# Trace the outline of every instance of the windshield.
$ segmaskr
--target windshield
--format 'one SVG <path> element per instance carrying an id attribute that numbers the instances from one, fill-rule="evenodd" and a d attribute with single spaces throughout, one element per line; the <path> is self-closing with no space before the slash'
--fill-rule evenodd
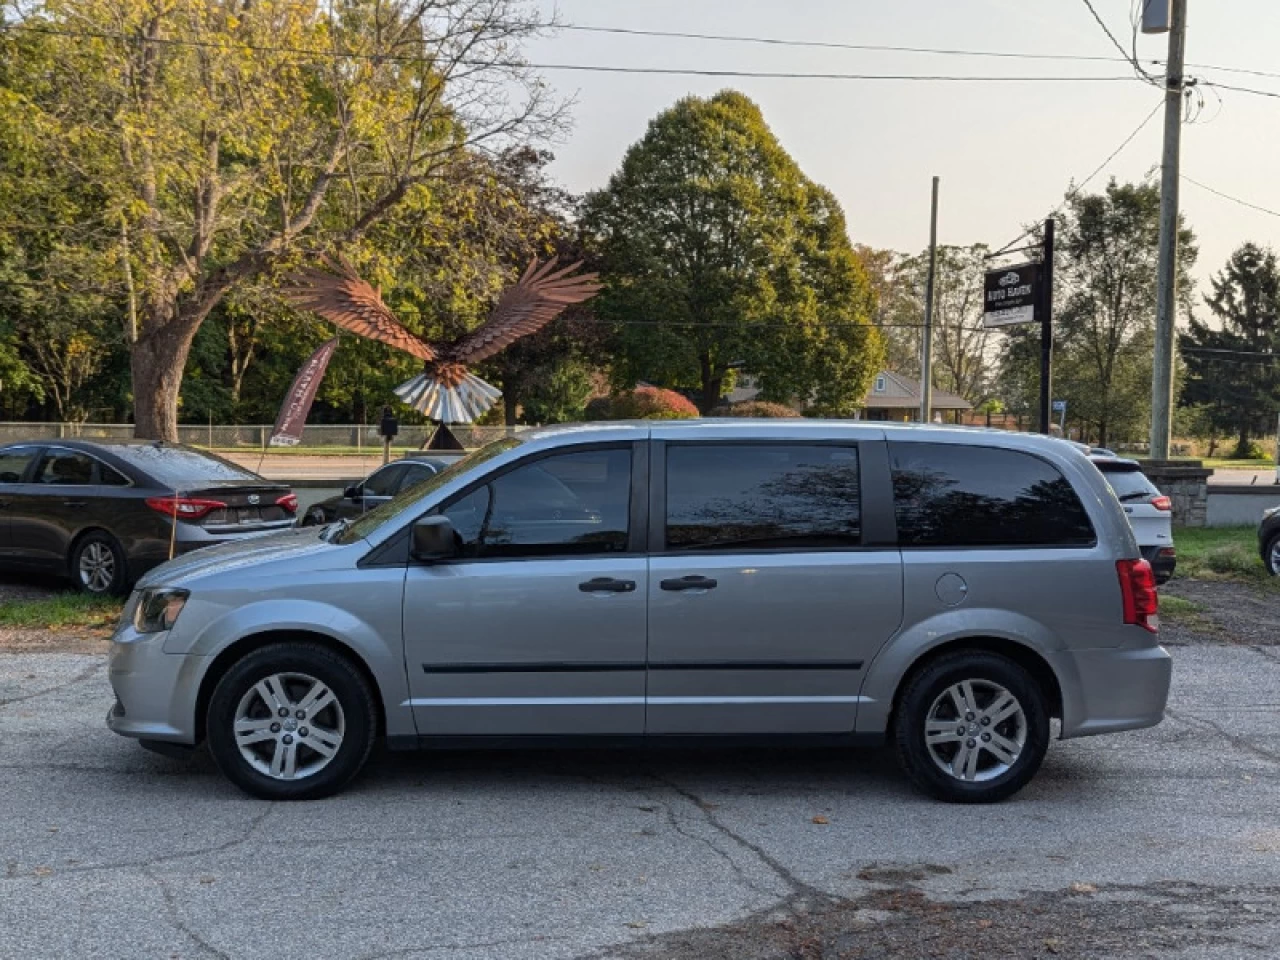
<path id="1" fill-rule="evenodd" d="M 463 472 L 467 471 L 519 445 L 521 441 L 513 436 L 494 441 L 457 461 L 430 477 L 403 490 L 393 498 L 346 525 L 333 527 L 333 533 L 327 534 L 338 544 L 346 545 L 365 537 L 394 516 L 418 503 Z"/>

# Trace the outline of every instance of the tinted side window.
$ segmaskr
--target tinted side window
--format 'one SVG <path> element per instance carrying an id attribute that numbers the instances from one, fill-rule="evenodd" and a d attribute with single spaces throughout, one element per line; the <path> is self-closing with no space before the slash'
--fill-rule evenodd
<path id="1" fill-rule="evenodd" d="M 99 483 L 108 486 L 128 486 L 129 480 L 113 468 L 99 461 L 98 463 L 99 479 Z"/>
<path id="2" fill-rule="evenodd" d="M 666 521 L 667 550 L 757 550 L 852 547 L 860 543 L 860 498 L 857 450 L 851 446 L 772 444 L 672 444 L 667 448 Z"/>
<path id="3" fill-rule="evenodd" d="M 42 459 L 35 476 L 33 482 L 48 485 L 91 485 L 94 481 L 94 473 L 95 461 L 86 455 L 64 450 L 47 452 Z"/>
<path id="4" fill-rule="evenodd" d="M 397 488 L 405 467 L 399 464 L 393 464 L 376 471 L 365 480 L 362 490 L 364 495 L 371 496 L 392 496 Z"/>
<path id="5" fill-rule="evenodd" d="M 0 451 L 0 483 L 20 483 L 36 451 L 28 447 L 15 450 Z"/>
<path id="6" fill-rule="evenodd" d="M 626 551 L 628 546 L 631 475 L 631 449 L 605 449 L 547 457 L 512 470 L 444 509 L 462 539 L 464 556 L 488 558 L 566 556 Z"/>
<path id="7" fill-rule="evenodd" d="M 902 546 L 1077 546 L 1094 544 L 1095 537 L 1089 518 L 1069 482 L 1049 463 L 1030 454 L 990 447 L 944 444 L 890 443 L 898 537 Z"/>

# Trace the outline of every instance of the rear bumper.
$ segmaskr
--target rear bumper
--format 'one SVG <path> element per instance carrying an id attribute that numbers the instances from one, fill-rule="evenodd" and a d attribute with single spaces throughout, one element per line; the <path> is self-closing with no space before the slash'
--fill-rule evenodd
<path id="1" fill-rule="evenodd" d="M 1162 546 L 1147 546 L 1141 547 L 1142 556 L 1151 564 L 1157 583 L 1162 584 L 1172 578 L 1176 568 L 1176 549 L 1170 545 Z"/>
<path id="2" fill-rule="evenodd" d="M 1158 724 L 1163 718 L 1171 683 L 1172 661 L 1166 650 L 1158 645 L 1133 648 L 1096 649 L 1063 651 L 1053 656 L 1055 671 L 1062 682 L 1063 704 L 1062 739 L 1149 727 Z"/>

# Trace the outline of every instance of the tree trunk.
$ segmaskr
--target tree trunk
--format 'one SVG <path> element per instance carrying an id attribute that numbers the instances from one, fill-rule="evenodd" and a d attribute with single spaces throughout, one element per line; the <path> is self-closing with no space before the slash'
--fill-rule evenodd
<path id="1" fill-rule="evenodd" d="M 194 331 L 186 332 L 179 323 L 171 323 L 131 344 L 131 368 L 134 397 L 135 437 L 142 439 L 177 442 L 177 407 L 182 378 Z"/>
<path id="2" fill-rule="evenodd" d="M 700 359 L 701 375 L 701 400 L 699 404 L 699 410 L 704 416 L 710 414 L 714 408 L 719 406 L 723 384 L 723 373 L 715 370 L 708 356 L 704 354 Z"/>
<path id="3" fill-rule="evenodd" d="M 1238 435 L 1237 445 L 1232 457 L 1238 459 L 1247 459 L 1250 451 L 1248 426 L 1242 426 Z"/>

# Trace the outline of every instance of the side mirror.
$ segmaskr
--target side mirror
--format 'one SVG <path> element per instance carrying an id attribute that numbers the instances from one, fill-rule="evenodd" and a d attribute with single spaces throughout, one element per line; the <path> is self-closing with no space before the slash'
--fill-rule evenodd
<path id="1" fill-rule="evenodd" d="M 459 538 L 450 520 L 443 516 L 430 516 L 418 519 L 411 528 L 410 552 L 414 559 L 422 561 L 434 561 L 451 559 L 459 555 Z"/>
<path id="2" fill-rule="evenodd" d="M 347 486 L 344 490 L 343 495 L 344 499 L 357 500 L 361 498 L 361 488 L 359 484 Z"/>

